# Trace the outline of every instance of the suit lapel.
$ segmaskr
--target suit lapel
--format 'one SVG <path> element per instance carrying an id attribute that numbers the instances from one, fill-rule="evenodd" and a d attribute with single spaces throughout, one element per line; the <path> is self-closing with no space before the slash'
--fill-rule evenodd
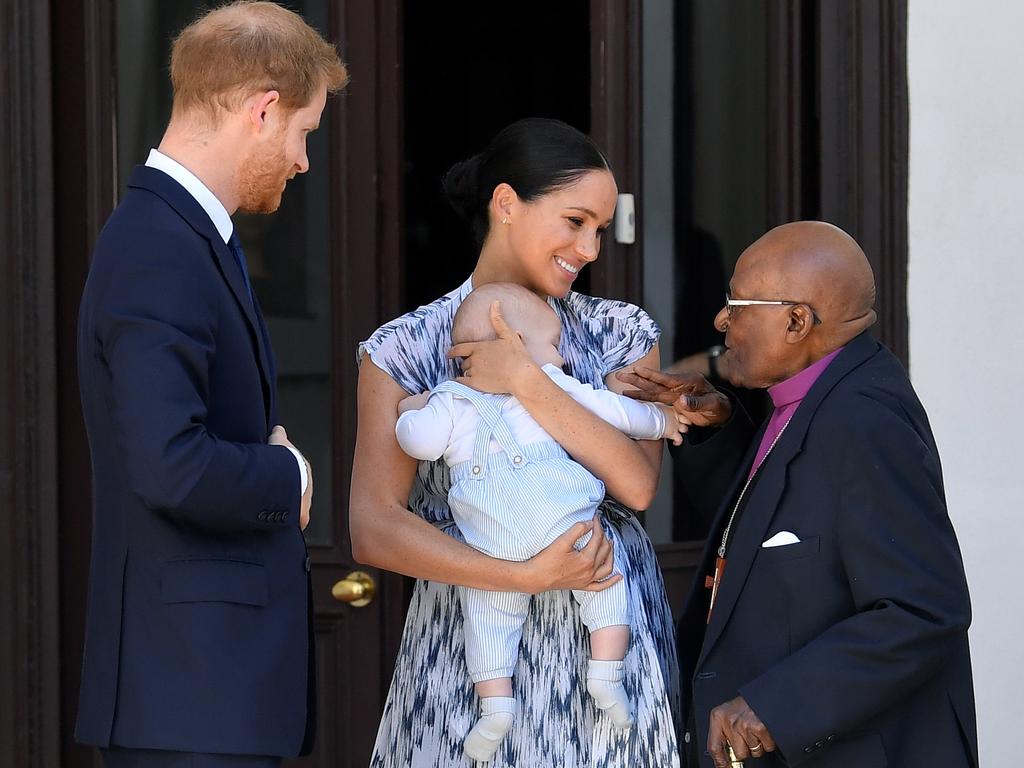
<path id="1" fill-rule="evenodd" d="M 220 272 L 228 284 L 248 324 L 252 341 L 256 352 L 263 388 L 265 410 L 269 426 L 272 410 L 272 402 L 273 384 L 267 346 L 269 344 L 254 295 L 251 300 L 240 268 L 228 245 L 221 238 L 215 229 L 213 235 L 209 238 Z"/>
<path id="2" fill-rule="evenodd" d="M 179 183 L 162 171 L 146 166 L 136 166 L 127 186 L 146 190 L 160 197 L 178 213 L 192 229 L 208 241 L 219 271 L 229 287 L 248 325 L 261 378 L 265 410 L 268 426 L 273 414 L 273 380 L 269 352 L 269 342 L 254 300 L 250 301 L 242 273 L 233 255 L 204 209 Z"/>
<path id="3" fill-rule="evenodd" d="M 276 390 L 276 363 L 268 329 L 259 303 L 254 291 L 253 300 L 260 333 L 261 370 L 266 372 L 264 383 L 267 388 L 268 429 L 279 422 L 277 415 Z"/>
<path id="4" fill-rule="evenodd" d="M 776 445 L 763 464 L 731 534 L 725 573 L 706 634 L 698 665 L 702 663 L 721 635 L 739 598 L 761 544 L 778 508 L 786 486 L 789 465 L 801 452 L 815 411 L 835 385 L 878 350 L 878 343 L 865 331 L 849 343 L 824 371 L 803 400 Z M 745 460 L 744 469 L 736 480 L 733 491 L 714 528 L 720 535 L 750 466 L 750 462 Z M 755 451 L 764 433 L 763 428 L 750 447 Z M 719 541 L 709 542 L 717 548 Z"/>

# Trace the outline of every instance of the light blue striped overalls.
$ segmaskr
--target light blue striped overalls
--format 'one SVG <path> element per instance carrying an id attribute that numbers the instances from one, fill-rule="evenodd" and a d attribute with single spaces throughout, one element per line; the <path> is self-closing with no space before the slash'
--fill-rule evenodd
<path id="1" fill-rule="evenodd" d="M 574 460 L 553 439 L 519 446 L 499 411 L 510 396 L 484 394 L 451 380 L 435 387 L 435 392 L 446 391 L 470 401 L 479 415 L 472 459 L 451 467 L 451 484 L 448 498 L 454 519 L 468 544 L 488 555 L 507 560 L 522 561 L 531 558 L 576 523 L 593 519 L 606 491 L 602 482 Z M 464 618 L 467 663 L 473 682 L 512 676 L 522 631 L 531 598 L 529 594 L 460 588 Z M 604 627 L 631 623 L 625 586 L 622 580 L 602 592 L 573 591 L 584 623 L 590 632 Z M 492 435 L 502 450 L 489 453 Z M 589 533 L 575 544 L 580 549 L 591 538 Z M 617 561 L 616 572 L 623 572 Z"/>

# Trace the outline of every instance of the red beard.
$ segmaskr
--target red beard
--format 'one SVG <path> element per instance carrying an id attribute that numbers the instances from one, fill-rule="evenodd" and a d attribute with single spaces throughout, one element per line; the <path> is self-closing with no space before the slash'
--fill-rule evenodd
<path id="1" fill-rule="evenodd" d="M 281 204 L 281 197 L 289 175 L 283 145 L 277 144 L 275 149 L 264 154 L 254 153 L 247 158 L 240 170 L 239 177 L 240 198 L 238 207 L 241 212 L 267 214 L 275 212 Z"/>

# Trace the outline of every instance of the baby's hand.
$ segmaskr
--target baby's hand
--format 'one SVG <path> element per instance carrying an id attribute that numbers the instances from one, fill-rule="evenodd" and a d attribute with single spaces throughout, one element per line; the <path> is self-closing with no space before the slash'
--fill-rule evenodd
<path id="1" fill-rule="evenodd" d="M 683 436 L 688 430 L 691 423 L 687 417 L 676 411 L 673 407 L 664 405 L 659 403 L 657 406 L 665 415 L 666 425 L 663 437 L 671 441 L 674 445 L 678 446 L 682 444 Z"/>
<path id="2" fill-rule="evenodd" d="M 398 413 L 402 414 L 408 411 L 421 409 L 425 406 L 430 395 L 430 391 L 403 398 L 398 405 Z"/>

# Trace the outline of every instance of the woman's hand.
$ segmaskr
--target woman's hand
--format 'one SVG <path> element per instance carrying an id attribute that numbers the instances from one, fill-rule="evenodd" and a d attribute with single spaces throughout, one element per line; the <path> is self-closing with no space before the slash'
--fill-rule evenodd
<path id="1" fill-rule="evenodd" d="M 669 374 L 637 365 L 633 370 L 620 372 L 617 377 L 620 381 L 638 388 L 623 393 L 636 399 L 670 405 L 691 424 L 701 427 L 719 425 L 727 422 L 731 414 L 731 404 L 727 396 L 713 387 L 704 377 L 696 373 Z"/>
<path id="2" fill-rule="evenodd" d="M 602 591 L 622 579 L 621 574 L 613 574 L 614 562 L 613 544 L 605 535 L 602 526 L 595 520 L 577 523 L 547 547 L 524 564 L 529 570 L 526 580 L 527 591 L 532 594 L 551 590 L 580 589 L 591 591 Z M 573 545 L 589 531 L 593 531 L 592 537 L 583 549 L 577 551 Z"/>
<path id="3" fill-rule="evenodd" d="M 500 394 L 507 393 L 515 395 L 521 391 L 522 385 L 530 376 L 542 373 L 527 351 L 519 334 L 509 327 L 500 312 L 500 302 L 494 301 L 490 308 L 491 323 L 499 337 L 491 341 L 467 342 L 453 346 L 448 353 L 448 358 L 462 358 L 463 375 L 455 380 L 478 391 Z"/>

